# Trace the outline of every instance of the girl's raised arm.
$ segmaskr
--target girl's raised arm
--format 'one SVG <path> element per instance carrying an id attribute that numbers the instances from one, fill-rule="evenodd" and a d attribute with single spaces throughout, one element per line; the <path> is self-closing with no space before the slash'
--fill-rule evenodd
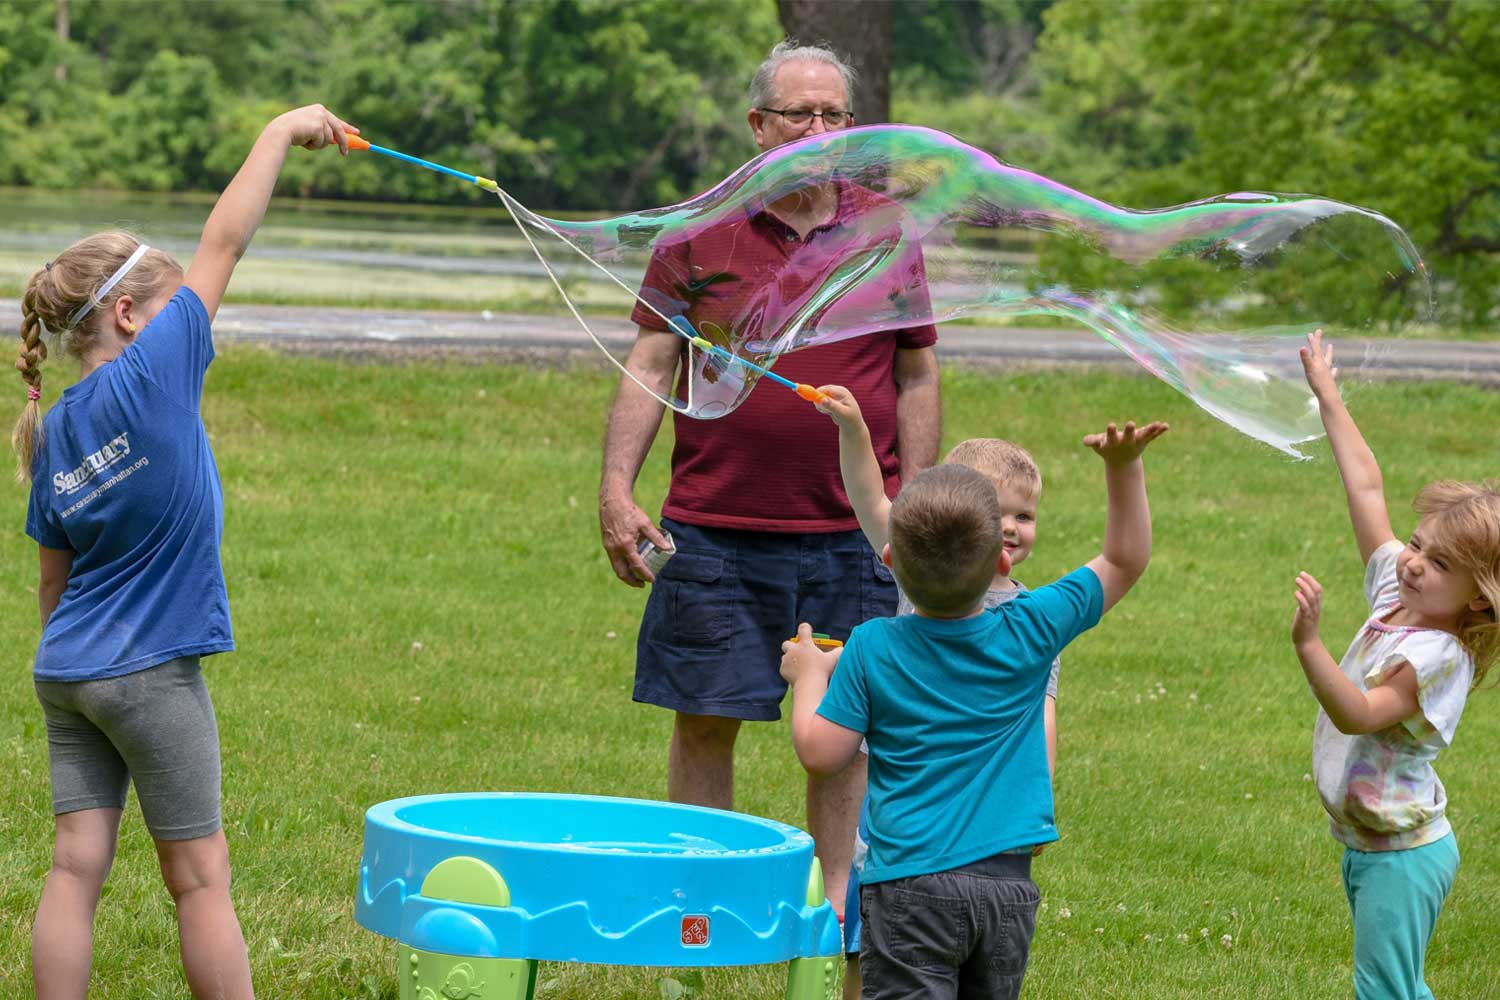
<path id="1" fill-rule="evenodd" d="M 1319 404 L 1319 411 L 1344 485 L 1352 525 L 1363 563 L 1367 564 L 1374 551 L 1394 537 L 1383 491 L 1383 479 L 1377 461 L 1343 402 L 1335 381 L 1337 369 L 1332 367 L 1332 347 L 1322 345 L 1322 331 L 1318 330 L 1308 335 L 1308 346 L 1301 349 L 1300 355 L 1309 385 Z"/>
<path id="2" fill-rule="evenodd" d="M 359 132 L 319 105 L 311 105 L 281 114 L 265 127 L 243 164 L 219 198 L 206 223 L 184 283 L 196 293 L 213 319 L 234 269 L 259 226 L 288 149 L 292 144 L 314 149 L 336 144 L 345 156 L 349 150 L 346 132 Z"/>

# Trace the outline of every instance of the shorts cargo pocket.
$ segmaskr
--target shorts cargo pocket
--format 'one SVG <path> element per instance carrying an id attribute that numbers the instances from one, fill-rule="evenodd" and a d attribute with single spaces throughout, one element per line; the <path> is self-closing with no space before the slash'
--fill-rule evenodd
<path id="1" fill-rule="evenodd" d="M 722 650 L 727 648 L 730 636 L 730 601 L 721 581 L 725 573 L 725 561 L 721 556 L 680 551 L 665 563 L 654 586 L 667 592 L 661 595 L 664 613 L 656 623 L 652 639 L 668 645 L 704 650 Z"/>
<path id="2" fill-rule="evenodd" d="M 1020 977 L 1025 972 L 1036 923 L 1036 916 L 1040 901 L 1039 889 L 1029 880 L 1006 883 L 1009 898 L 1001 902 L 990 915 L 989 941 L 990 949 L 989 966 L 996 975 Z"/>
<path id="3" fill-rule="evenodd" d="M 910 967 L 960 966 L 968 953 L 968 905 L 966 900 L 893 887 L 889 930 L 892 956 Z"/>
<path id="4" fill-rule="evenodd" d="M 861 575 L 861 621 L 882 617 L 890 617 L 896 614 L 898 597 L 896 584 L 890 568 L 876 555 L 872 554 L 867 561 L 866 567 Z"/>

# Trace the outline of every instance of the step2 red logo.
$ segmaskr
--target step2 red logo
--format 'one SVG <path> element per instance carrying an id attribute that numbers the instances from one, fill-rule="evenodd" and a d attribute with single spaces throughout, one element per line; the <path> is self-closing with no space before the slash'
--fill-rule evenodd
<path id="1" fill-rule="evenodd" d="M 704 947 L 708 945 L 710 933 L 710 918 L 705 915 L 684 915 L 681 920 L 680 937 L 683 946 L 692 947 Z"/>

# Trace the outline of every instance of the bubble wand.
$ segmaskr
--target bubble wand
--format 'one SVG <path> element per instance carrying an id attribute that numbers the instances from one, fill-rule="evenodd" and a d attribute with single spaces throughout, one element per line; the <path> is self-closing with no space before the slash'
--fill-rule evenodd
<path id="1" fill-rule="evenodd" d="M 797 383 L 776 374 L 770 370 L 713 344 L 697 334 L 687 317 L 679 315 L 666 320 L 672 331 L 699 348 L 713 355 L 749 368 L 796 393 L 800 397 L 816 405 L 829 397 L 810 385 Z M 346 133 L 349 149 L 354 150 L 367 150 L 471 183 L 502 198 L 509 208 L 512 199 L 502 191 L 494 180 L 462 172 L 443 165 L 371 143 L 367 140 L 351 133 Z"/>
<path id="2" fill-rule="evenodd" d="M 497 183 L 493 180 L 462 172 L 434 162 L 422 159 L 391 149 L 373 144 L 362 138 L 351 133 L 346 133 L 349 150 L 366 150 L 412 164 L 474 184 L 485 190 L 495 193 L 499 191 Z"/>

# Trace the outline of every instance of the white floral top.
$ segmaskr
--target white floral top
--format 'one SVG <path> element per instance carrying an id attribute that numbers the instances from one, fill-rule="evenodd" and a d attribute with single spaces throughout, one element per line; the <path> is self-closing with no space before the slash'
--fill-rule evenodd
<path id="1" fill-rule="evenodd" d="M 1452 741 L 1472 683 L 1474 668 L 1472 657 L 1453 634 L 1437 629 L 1386 625 L 1381 621 L 1399 606 L 1396 560 L 1403 544 L 1393 539 L 1373 553 L 1367 566 L 1365 592 L 1373 612 L 1341 660 L 1341 671 L 1363 691 L 1379 685 L 1403 662 L 1410 663 L 1417 676 L 1420 712 L 1380 732 L 1352 736 L 1340 733 L 1321 709 L 1315 727 L 1313 762 L 1317 790 L 1328 813 L 1333 836 L 1347 846 L 1364 852 L 1408 849 L 1435 842 L 1452 831 L 1445 814 L 1447 797 L 1431 763 Z"/>

